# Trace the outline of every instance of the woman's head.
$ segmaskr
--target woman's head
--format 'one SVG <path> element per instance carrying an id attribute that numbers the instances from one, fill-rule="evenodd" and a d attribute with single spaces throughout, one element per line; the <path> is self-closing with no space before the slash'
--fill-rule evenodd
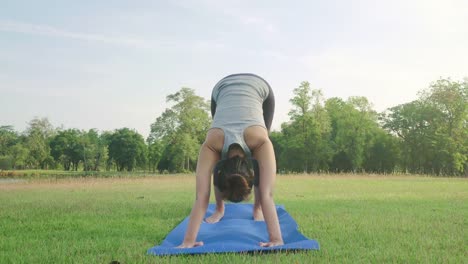
<path id="1" fill-rule="evenodd" d="M 217 170 L 214 177 L 219 177 L 216 181 L 218 183 L 217 188 L 221 191 L 223 199 L 233 202 L 240 202 L 248 199 L 250 195 L 252 189 L 254 178 L 254 173 L 251 165 L 249 161 L 244 157 L 238 156 L 240 155 L 236 155 L 231 157 L 224 161 L 222 165 Z"/>

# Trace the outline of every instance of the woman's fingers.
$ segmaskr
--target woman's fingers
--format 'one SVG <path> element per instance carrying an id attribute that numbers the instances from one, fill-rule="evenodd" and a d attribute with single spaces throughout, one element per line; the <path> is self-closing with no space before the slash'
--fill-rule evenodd
<path id="1" fill-rule="evenodd" d="M 269 247 L 280 246 L 284 244 L 283 242 L 261 242 L 260 241 L 259 246 L 264 247 Z M 204 245 L 203 241 L 199 241 L 192 244 L 182 244 L 176 248 L 190 248 L 202 246 Z"/>

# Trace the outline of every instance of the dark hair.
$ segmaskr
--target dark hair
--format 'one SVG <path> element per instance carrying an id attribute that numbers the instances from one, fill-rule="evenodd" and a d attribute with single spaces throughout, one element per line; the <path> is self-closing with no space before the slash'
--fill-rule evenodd
<path id="1" fill-rule="evenodd" d="M 248 159 L 239 156 L 235 156 L 223 161 L 217 172 L 215 173 L 214 177 L 219 177 L 214 181 L 218 183 L 217 186 L 222 193 L 222 199 L 237 203 L 248 199 L 251 192 L 254 180 L 254 172 L 251 164 Z"/>

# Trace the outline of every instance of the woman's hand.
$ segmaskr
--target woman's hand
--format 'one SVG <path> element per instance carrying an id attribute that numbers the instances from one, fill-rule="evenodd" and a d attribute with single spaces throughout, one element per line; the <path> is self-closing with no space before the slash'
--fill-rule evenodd
<path id="1" fill-rule="evenodd" d="M 176 248 L 190 248 L 202 246 L 205 244 L 201 241 L 197 241 L 199 242 L 188 243 L 184 242 Z"/>
<path id="2" fill-rule="evenodd" d="M 261 242 L 258 244 L 262 247 L 271 247 L 284 245 L 284 242 L 282 241 L 273 241 L 269 242 Z"/>

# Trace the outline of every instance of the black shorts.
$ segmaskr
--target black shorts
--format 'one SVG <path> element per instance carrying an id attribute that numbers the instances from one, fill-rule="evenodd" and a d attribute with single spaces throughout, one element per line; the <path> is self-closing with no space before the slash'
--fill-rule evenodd
<path id="1" fill-rule="evenodd" d="M 264 101 L 262 106 L 265 125 L 268 131 L 270 131 L 274 114 L 275 104 L 275 100 L 273 91 L 268 83 L 268 82 L 259 76 L 258 76 L 254 74 L 241 74 L 244 75 L 252 75 L 261 79 L 267 84 L 269 90 L 269 94 L 267 98 Z M 216 102 L 211 97 L 211 112 L 212 118 L 214 117 L 216 110 Z M 226 78 L 238 74 L 235 74 L 224 77 Z"/>

